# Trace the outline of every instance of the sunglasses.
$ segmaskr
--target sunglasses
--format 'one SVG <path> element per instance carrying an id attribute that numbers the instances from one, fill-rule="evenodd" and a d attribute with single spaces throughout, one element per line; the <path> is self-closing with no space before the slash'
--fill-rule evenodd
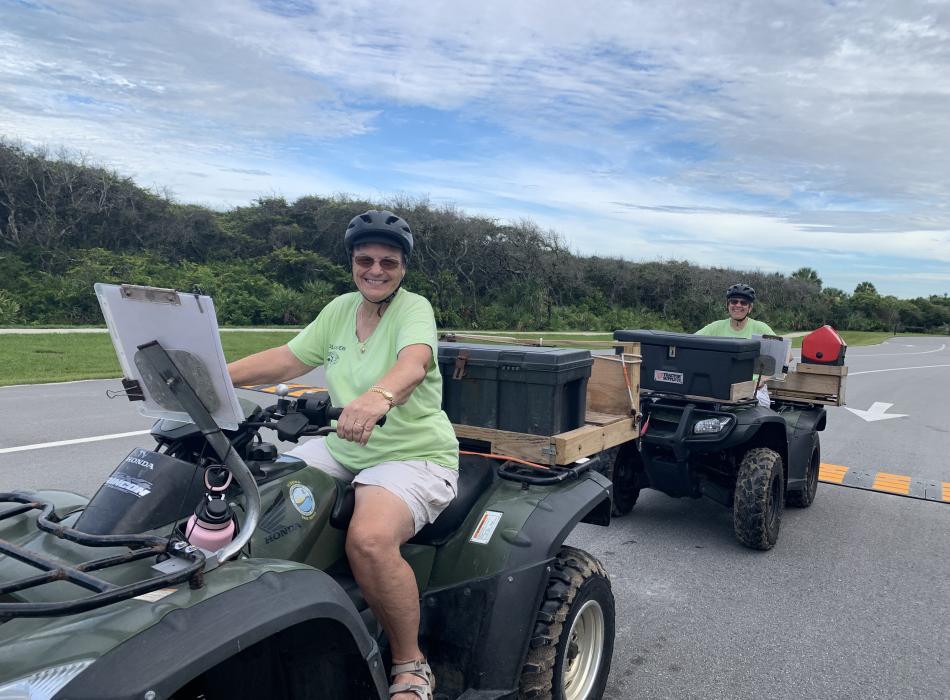
<path id="1" fill-rule="evenodd" d="M 390 272 L 395 270 L 401 266 L 401 261 L 393 258 L 381 258 L 377 259 L 367 255 L 359 255 L 353 257 L 353 262 L 359 267 L 365 269 L 371 269 L 376 262 L 385 271 Z"/>
<path id="2" fill-rule="evenodd" d="M 731 305 L 736 305 L 744 307 L 752 306 L 749 301 L 742 299 L 729 299 L 728 302 Z"/>

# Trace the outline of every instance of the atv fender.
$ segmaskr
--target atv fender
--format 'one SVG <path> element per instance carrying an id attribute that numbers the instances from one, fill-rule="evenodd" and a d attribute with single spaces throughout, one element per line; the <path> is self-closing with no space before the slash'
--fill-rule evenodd
<path id="1" fill-rule="evenodd" d="M 782 457 L 783 463 L 788 464 L 788 441 L 785 421 L 781 415 L 768 408 L 756 406 L 745 411 L 721 448 L 739 448 L 743 454 L 752 447 L 767 447 L 774 450 Z"/>
<path id="2" fill-rule="evenodd" d="M 353 650 L 365 668 L 364 692 L 373 688 L 379 697 L 385 697 L 387 682 L 379 650 L 343 589 L 327 573 L 309 568 L 271 570 L 259 575 L 263 560 L 240 560 L 228 563 L 207 575 L 208 581 L 225 572 L 230 577 L 248 575 L 248 580 L 187 607 L 175 608 L 163 616 L 160 621 L 105 653 L 57 694 L 55 698 L 92 699 L 153 697 L 166 698 L 194 679 L 263 641 L 276 639 L 287 631 L 277 655 L 289 653 L 283 649 L 304 639 Z M 306 664 L 295 664 L 294 674 L 307 674 Z M 242 697 L 254 697 L 252 688 L 243 687 Z M 306 683 L 308 679 L 296 677 L 294 683 Z M 352 659 L 347 659 L 347 670 L 353 669 Z M 251 680 L 254 675 L 245 668 L 245 672 Z"/>
<path id="3" fill-rule="evenodd" d="M 782 413 L 787 425 L 788 449 L 788 457 L 786 461 L 787 490 L 799 490 L 804 487 L 807 470 L 814 450 L 818 442 L 818 432 L 824 430 L 827 420 L 826 410 L 821 406 L 790 411 Z"/>
<path id="4" fill-rule="evenodd" d="M 611 483 L 605 476 L 591 469 L 575 482 L 552 488 L 532 486 L 523 490 L 516 484 L 501 482 L 492 499 L 473 512 L 475 528 L 469 522 L 460 531 L 463 542 L 455 541 L 449 547 L 460 547 L 455 563 L 454 581 L 424 594 L 422 602 L 423 626 L 431 664 L 434 660 L 441 668 L 452 668 L 457 675 L 437 674 L 446 691 L 470 689 L 482 693 L 463 697 L 501 698 L 516 692 L 527 655 L 536 617 L 559 549 L 576 524 L 602 510 L 609 517 Z M 518 527 L 504 519 L 489 541 L 483 544 L 472 541 L 482 512 L 505 509 L 507 518 L 516 502 L 527 510 Z M 491 549 L 503 556 L 501 568 L 479 576 L 466 568 L 465 563 L 486 555 Z"/>

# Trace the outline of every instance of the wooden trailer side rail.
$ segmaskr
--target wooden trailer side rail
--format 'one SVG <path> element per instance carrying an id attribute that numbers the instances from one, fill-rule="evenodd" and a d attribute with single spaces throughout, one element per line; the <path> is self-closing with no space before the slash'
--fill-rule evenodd
<path id="1" fill-rule="evenodd" d="M 637 420 L 631 416 L 588 413 L 586 425 L 570 431 L 551 436 L 534 435 L 466 425 L 454 424 L 456 435 L 460 438 L 480 441 L 489 444 L 491 453 L 513 457 L 545 465 L 567 465 L 638 437 Z"/>

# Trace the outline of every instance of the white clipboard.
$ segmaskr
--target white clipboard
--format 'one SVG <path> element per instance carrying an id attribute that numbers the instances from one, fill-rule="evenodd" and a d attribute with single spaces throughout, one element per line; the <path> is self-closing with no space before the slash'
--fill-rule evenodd
<path id="1" fill-rule="evenodd" d="M 766 378 L 784 379 L 792 340 L 776 336 L 753 334 L 752 339 L 760 340 L 760 354 L 756 360 L 754 372 Z"/>
<path id="2" fill-rule="evenodd" d="M 139 383 L 145 398 L 139 409 L 143 416 L 186 422 L 193 422 L 172 394 L 166 390 L 149 365 L 137 356 L 139 346 L 156 340 L 164 347 L 221 428 L 234 431 L 245 417 L 228 373 L 221 343 L 214 305 L 210 296 L 150 287 L 96 283 L 94 287 L 120 363 L 124 376 Z"/>

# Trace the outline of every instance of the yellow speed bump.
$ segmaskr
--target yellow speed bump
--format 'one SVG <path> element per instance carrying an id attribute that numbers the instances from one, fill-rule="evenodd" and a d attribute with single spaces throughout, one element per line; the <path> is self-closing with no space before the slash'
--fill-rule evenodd
<path id="1" fill-rule="evenodd" d="M 290 390 L 286 396 L 294 398 L 298 398 L 309 392 L 315 392 L 326 391 L 325 387 L 316 387 L 304 384 L 288 383 L 286 385 Z M 272 394 L 276 394 L 278 385 L 243 385 L 236 388 L 238 388 Z"/>
<path id="2" fill-rule="evenodd" d="M 848 467 L 833 464 L 821 463 L 819 470 L 819 480 L 828 483 L 841 484 L 848 471 Z"/>
<path id="3" fill-rule="evenodd" d="M 871 472 L 844 466 L 822 463 L 819 470 L 819 480 L 825 483 L 846 487 L 906 497 L 950 504 L 950 482 L 933 481 L 906 475 L 883 472 Z"/>
<path id="4" fill-rule="evenodd" d="M 883 472 L 878 472 L 871 489 L 903 495 L 909 494 L 910 489 L 911 477 L 903 475 L 890 474 Z"/>

